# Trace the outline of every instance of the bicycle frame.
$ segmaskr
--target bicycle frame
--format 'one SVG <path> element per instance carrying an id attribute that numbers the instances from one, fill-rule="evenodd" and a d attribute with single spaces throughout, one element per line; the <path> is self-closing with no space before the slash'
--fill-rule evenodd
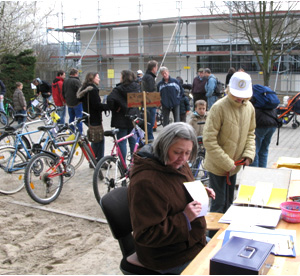
<path id="1" fill-rule="evenodd" d="M 85 137 L 81 139 L 81 133 L 78 131 L 76 131 L 75 138 L 74 140 L 70 140 L 61 142 L 55 142 L 54 140 L 54 147 L 57 148 L 60 146 L 68 145 L 72 145 L 71 151 L 68 159 L 66 163 L 65 160 L 65 156 L 64 158 L 65 153 L 64 153 L 59 157 L 59 161 L 54 167 L 50 167 L 47 171 L 48 173 L 51 169 L 52 173 L 51 171 L 47 176 L 47 177 L 52 178 L 61 175 L 65 174 L 66 172 L 65 168 L 69 165 L 70 165 L 77 147 L 77 142 L 80 147 L 85 157 L 90 162 L 88 154 L 84 147 L 84 143 L 85 144 L 89 147 L 88 148 L 95 159 L 95 155 L 91 147 L 90 143 L 87 142 Z M 64 167 L 64 170 L 60 173 L 56 173 L 56 168 L 60 166 L 62 163 Z"/>

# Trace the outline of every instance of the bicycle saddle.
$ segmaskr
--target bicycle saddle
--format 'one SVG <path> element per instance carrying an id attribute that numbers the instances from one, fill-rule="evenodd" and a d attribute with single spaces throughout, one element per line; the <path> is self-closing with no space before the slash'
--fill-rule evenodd
<path id="1" fill-rule="evenodd" d="M 119 129 L 112 129 L 114 130 L 104 131 L 104 136 L 109 136 L 114 137 L 116 134 L 117 133 L 119 132 Z"/>

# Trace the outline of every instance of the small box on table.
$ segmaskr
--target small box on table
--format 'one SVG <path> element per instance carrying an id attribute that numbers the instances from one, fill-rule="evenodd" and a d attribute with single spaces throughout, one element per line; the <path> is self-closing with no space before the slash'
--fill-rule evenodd
<path id="1" fill-rule="evenodd" d="M 274 256 L 270 254 L 274 245 L 273 244 L 237 237 L 234 236 L 217 252 L 215 256 L 211 258 L 210 263 L 210 275 L 265 275 L 270 268 L 274 260 Z"/>

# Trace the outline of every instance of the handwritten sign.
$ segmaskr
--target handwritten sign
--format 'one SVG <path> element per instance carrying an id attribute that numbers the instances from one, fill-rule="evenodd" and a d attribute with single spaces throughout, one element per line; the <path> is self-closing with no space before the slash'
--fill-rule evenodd
<path id="1" fill-rule="evenodd" d="M 143 93 L 128 93 L 127 96 L 127 103 L 129 108 L 136 107 L 144 107 Z M 146 106 L 149 107 L 156 107 L 160 106 L 160 93 L 158 92 L 145 92 L 146 94 Z"/>

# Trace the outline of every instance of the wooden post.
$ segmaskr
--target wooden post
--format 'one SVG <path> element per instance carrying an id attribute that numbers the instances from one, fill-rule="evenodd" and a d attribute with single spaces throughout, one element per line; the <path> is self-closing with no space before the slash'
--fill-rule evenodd
<path id="1" fill-rule="evenodd" d="M 148 134 L 147 127 L 148 129 L 147 121 L 148 123 L 147 116 L 147 108 L 146 93 L 147 92 L 143 91 L 143 100 L 144 116 L 144 121 L 145 137 L 145 144 L 148 144 Z"/>

